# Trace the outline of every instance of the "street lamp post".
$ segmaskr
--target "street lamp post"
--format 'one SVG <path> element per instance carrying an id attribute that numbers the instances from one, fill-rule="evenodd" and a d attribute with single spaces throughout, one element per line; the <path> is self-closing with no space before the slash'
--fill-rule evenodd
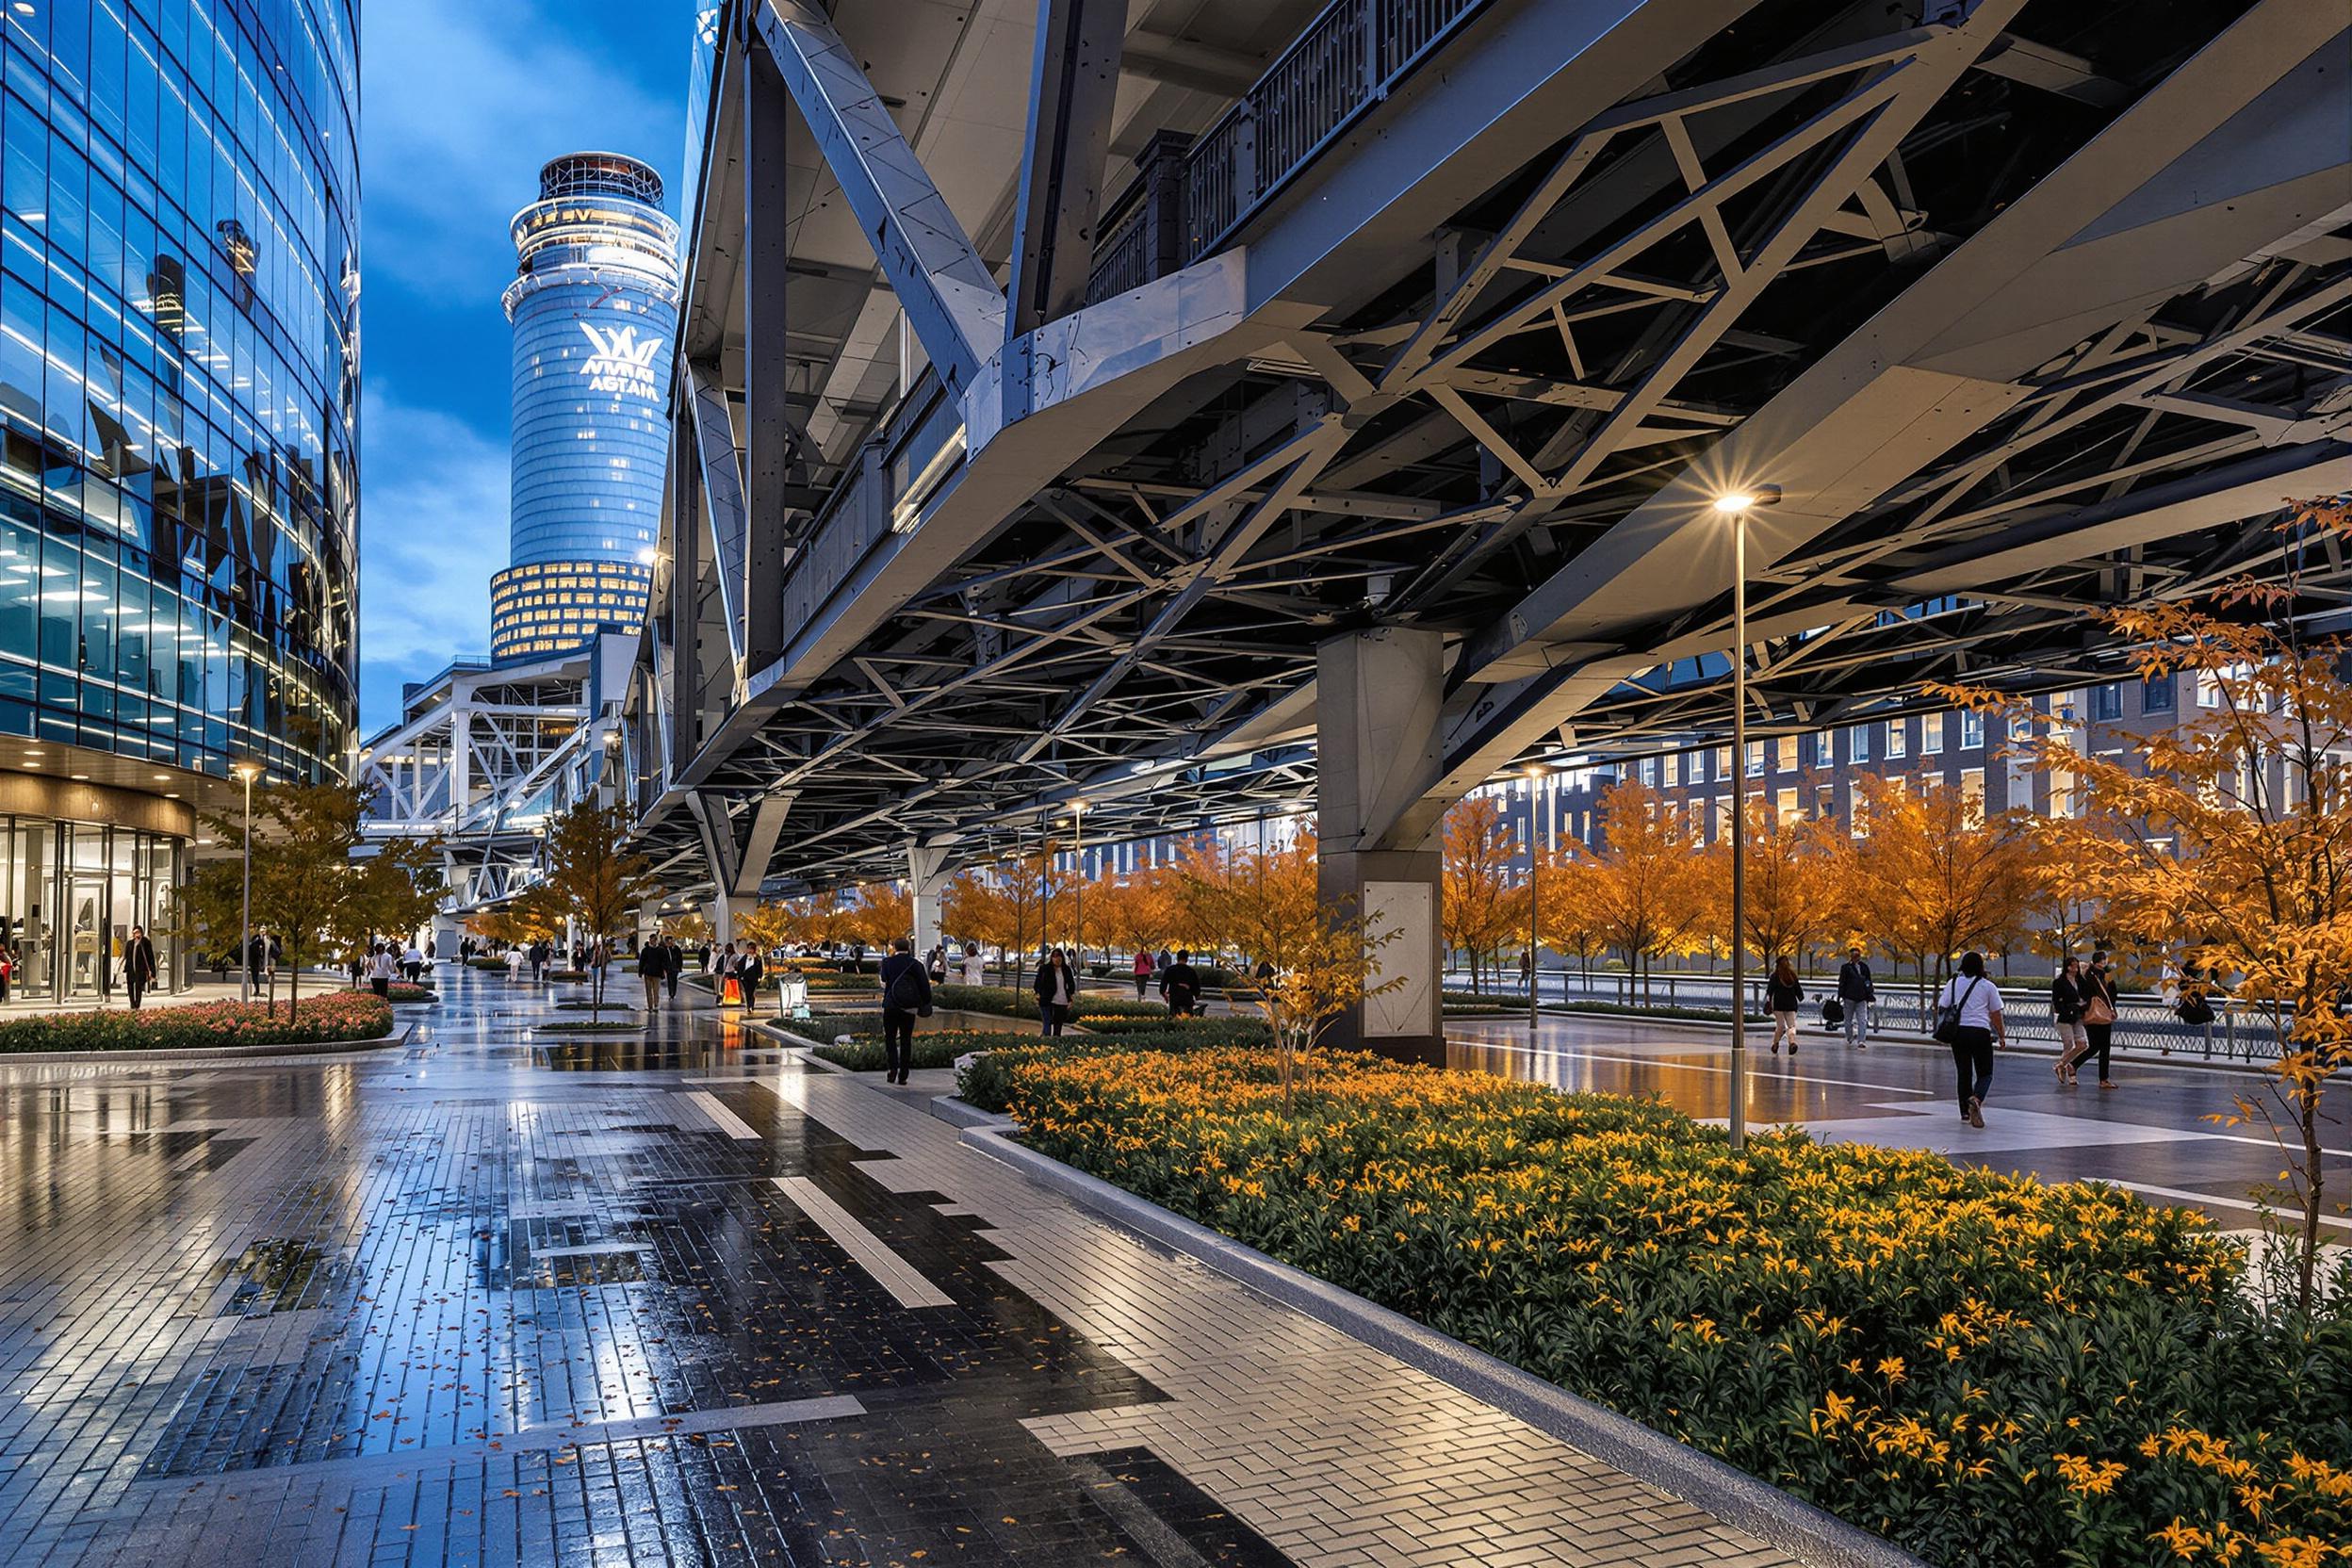
<path id="1" fill-rule="evenodd" d="M 237 763 L 234 770 L 243 783 L 244 798 L 242 845 L 241 939 L 237 956 L 240 973 L 240 1001 L 250 1003 L 252 985 L 252 955 L 251 888 L 253 819 L 252 793 L 253 781 L 260 770 L 255 763 Z"/>
<path id="2" fill-rule="evenodd" d="M 1745 810 L 1747 678 L 1745 665 L 1746 634 L 1745 552 L 1748 516 L 1756 506 L 1773 504 L 1781 498 L 1778 486 L 1759 486 L 1719 496 L 1714 510 L 1731 519 L 1733 527 L 1733 764 L 1732 822 L 1731 972 L 1732 1030 L 1729 1135 L 1734 1151 L 1745 1149 L 1747 1082 L 1745 999 L 1745 869 L 1747 828 Z"/>
<path id="3" fill-rule="evenodd" d="M 1544 770 L 1540 764 L 1527 769 L 1528 792 L 1529 915 L 1528 948 L 1528 1024 L 1531 1044 L 1538 1029 L 1541 965 L 1540 920 L 1540 869 L 1542 845 L 1537 828 L 1538 793 Z"/>
<path id="4" fill-rule="evenodd" d="M 1083 815 L 1087 804 L 1082 799 L 1073 799 L 1070 804 L 1070 819 L 1072 824 L 1074 855 L 1073 914 L 1074 946 L 1073 977 L 1083 976 L 1084 959 L 1083 895 L 1086 874 L 1084 853 Z"/>

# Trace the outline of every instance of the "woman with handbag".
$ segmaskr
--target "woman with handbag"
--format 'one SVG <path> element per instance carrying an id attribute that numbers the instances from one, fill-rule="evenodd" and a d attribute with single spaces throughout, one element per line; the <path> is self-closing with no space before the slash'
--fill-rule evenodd
<path id="1" fill-rule="evenodd" d="M 1799 978 L 1789 959 L 1785 956 L 1780 957 L 1766 985 L 1767 1008 L 1774 1021 L 1771 1054 L 1778 1055 L 1785 1036 L 1791 1056 L 1798 1051 L 1798 1009 L 1803 999 Z"/>
<path id="2" fill-rule="evenodd" d="M 1950 1046 L 1956 1066 L 1960 1116 L 1970 1127 L 1983 1128 L 1982 1105 L 1992 1077 L 1995 1043 L 2005 1039 L 2005 1027 L 1999 988 L 1987 983 L 1983 954 L 1971 951 L 1962 956 L 1959 973 L 1948 982 L 1939 997 L 1935 1037 Z"/>
<path id="3" fill-rule="evenodd" d="M 2075 1066 L 2088 1050 L 2087 1037 L 2082 1021 L 2085 1000 L 2081 960 L 2068 954 L 2051 986 L 2050 1007 L 2059 1048 L 2054 1072 L 2061 1086 L 2076 1086 Z"/>
<path id="4" fill-rule="evenodd" d="M 1075 974 L 1064 951 L 1058 947 L 1053 949 L 1039 970 L 1034 987 L 1039 1007 L 1042 1036 L 1060 1037 L 1071 1014 L 1078 989 Z"/>
<path id="5" fill-rule="evenodd" d="M 2098 1058 L 2099 1087 L 2109 1090 L 2115 1086 L 2110 1075 L 2110 1055 L 2113 1028 L 2117 1019 L 2116 990 L 2110 973 L 2107 951 L 2099 949 L 2082 978 L 2083 1007 L 2081 1021 L 2086 1043 L 2075 1059 L 2076 1064 L 2095 1052 Z"/>

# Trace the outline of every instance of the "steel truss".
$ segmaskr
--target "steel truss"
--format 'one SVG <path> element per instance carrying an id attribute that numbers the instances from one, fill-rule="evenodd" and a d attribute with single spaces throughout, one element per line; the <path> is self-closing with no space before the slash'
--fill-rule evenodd
<path id="1" fill-rule="evenodd" d="M 373 737 L 359 754 L 358 783 L 372 792 L 363 832 L 369 841 L 437 839 L 449 892 L 443 908 L 453 916 L 495 906 L 534 884 L 542 875 L 547 819 L 579 803 L 601 800 L 609 787 L 607 770 L 623 737 L 619 699 L 634 652 L 634 638 L 607 631 L 573 653 L 526 661 L 462 662 L 412 689 L 402 720 Z"/>
<path id="2" fill-rule="evenodd" d="M 1728 677 L 1728 545 L 1706 502 L 1730 483 L 1779 482 L 1788 498 L 1757 521 L 1747 660 L 1761 734 L 1915 705 L 1919 681 L 1960 676 L 2050 690 L 2114 674 L 2124 657 L 2090 612 L 2131 596 L 2194 595 L 2236 573 L 2280 571 L 2279 507 L 2352 482 L 2352 129 L 2338 88 L 2352 53 L 2342 26 L 2292 1 L 2164 8 L 2013 0 L 1917 8 L 1652 0 L 1614 23 L 1541 0 L 1461 6 L 1406 58 L 1366 49 L 1348 106 L 1280 172 L 1256 171 L 1216 251 L 1117 258 L 1135 289 L 1076 308 L 1070 236 L 1034 187 L 1050 171 L 1086 204 L 1095 184 L 1068 154 L 1099 139 L 1100 91 L 1033 122 L 1021 233 L 1060 270 L 991 304 L 940 193 L 864 102 L 823 18 L 806 4 L 739 6 L 717 63 L 695 273 L 732 279 L 684 329 L 666 563 L 629 718 L 641 834 L 682 878 L 744 890 L 903 875 L 910 837 L 967 861 L 1041 832 L 1083 796 L 1090 841 L 1304 808 L 1312 798 L 1316 645 L 1371 625 L 1438 629 L 1451 649 L 1445 778 L 1406 832 L 1532 749 L 1629 756 L 1717 739 Z M 853 444 L 810 442 L 786 384 L 764 425 L 755 336 L 790 245 L 759 264 L 760 135 L 777 116 L 824 149 L 935 364 Z M 2332 549 L 2304 561 L 2302 612 L 2338 615 L 2352 580 Z M 1057 3 L 1056 60 L 1099 50 L 1100 8 Z M 1294 50 L 1245 101 L 1250 117 L 1278 116 L 1302 68 Z M 1113 213 L 1231 197 L 1193 187 L 1112 201 Z"/>

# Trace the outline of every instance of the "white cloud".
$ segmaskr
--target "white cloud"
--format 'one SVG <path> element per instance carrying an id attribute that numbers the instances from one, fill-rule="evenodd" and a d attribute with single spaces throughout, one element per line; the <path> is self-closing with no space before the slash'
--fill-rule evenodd
<path id="1" fill-rule="evenodd" d="M 536 194 L 537 168 L 550 156 L 581 149 L 614 150 L 645 158 L 669 176 L 682 153 L 690 18 L 683 4 L 647 5 L 642 36 L 614 42 L 644 58 L 674 57 L 678 93 L 660 97 L 570 41 L 580 24 L 569 0 L 542 4 L 468 0 L 398 0 L 365 11 L 363 187 L 368 227 L 389 243 L 370 243 L 366 265 L 400 286 L 474 289 L 513 270 L 505 220 Z"/>
<path id="2" fill-rule="evenodd" d="M 488 578 L 508 563 L 511 464 L 508 449 L 449 413 L 400 401 L 383 382 L 369 386 L 364 407 L 361 651 L 365 664 L 363 729 L 370 731 L 398 718 L 399 683 L 431 676 L 460 655 L 488 652 Z"/>

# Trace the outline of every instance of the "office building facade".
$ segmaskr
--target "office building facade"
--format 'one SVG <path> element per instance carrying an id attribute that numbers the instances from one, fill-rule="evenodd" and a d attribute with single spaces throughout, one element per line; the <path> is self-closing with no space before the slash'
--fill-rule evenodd
<path id="1" fill-rule="evenodd" d="M 199 810 L 233 804 L 232 765 L 251 760 L 274 778 L 338 776 L 354 719 L 357 516 L 357 17 L 353 0 L 16 0 L 0 10 L 0 923 L 15 961 L 11 999 L 62 1000 L 108 994 L 122 938 L 135 923 L 158 934 L 167 988 L 186 973 L 170 936 L 170 903 L 199 837 Z"/>
<path id="2" fill-rule="evenodd" d="M 619 155 L 582 152 L 551 160 L 542 170 L 540 199 L 519 211 L 512 224 L 520 270 L 503 299 L 514 332 L 511 564 L 492 580 L 492 654 L 497 659 L 541 657 L 578 648 L 600 627 L 635 625 L 644 618 L 666 462 L 666 402 L 679 277 L 678 225 L 662 211 L 662 183 L 649 165 Z"/>

